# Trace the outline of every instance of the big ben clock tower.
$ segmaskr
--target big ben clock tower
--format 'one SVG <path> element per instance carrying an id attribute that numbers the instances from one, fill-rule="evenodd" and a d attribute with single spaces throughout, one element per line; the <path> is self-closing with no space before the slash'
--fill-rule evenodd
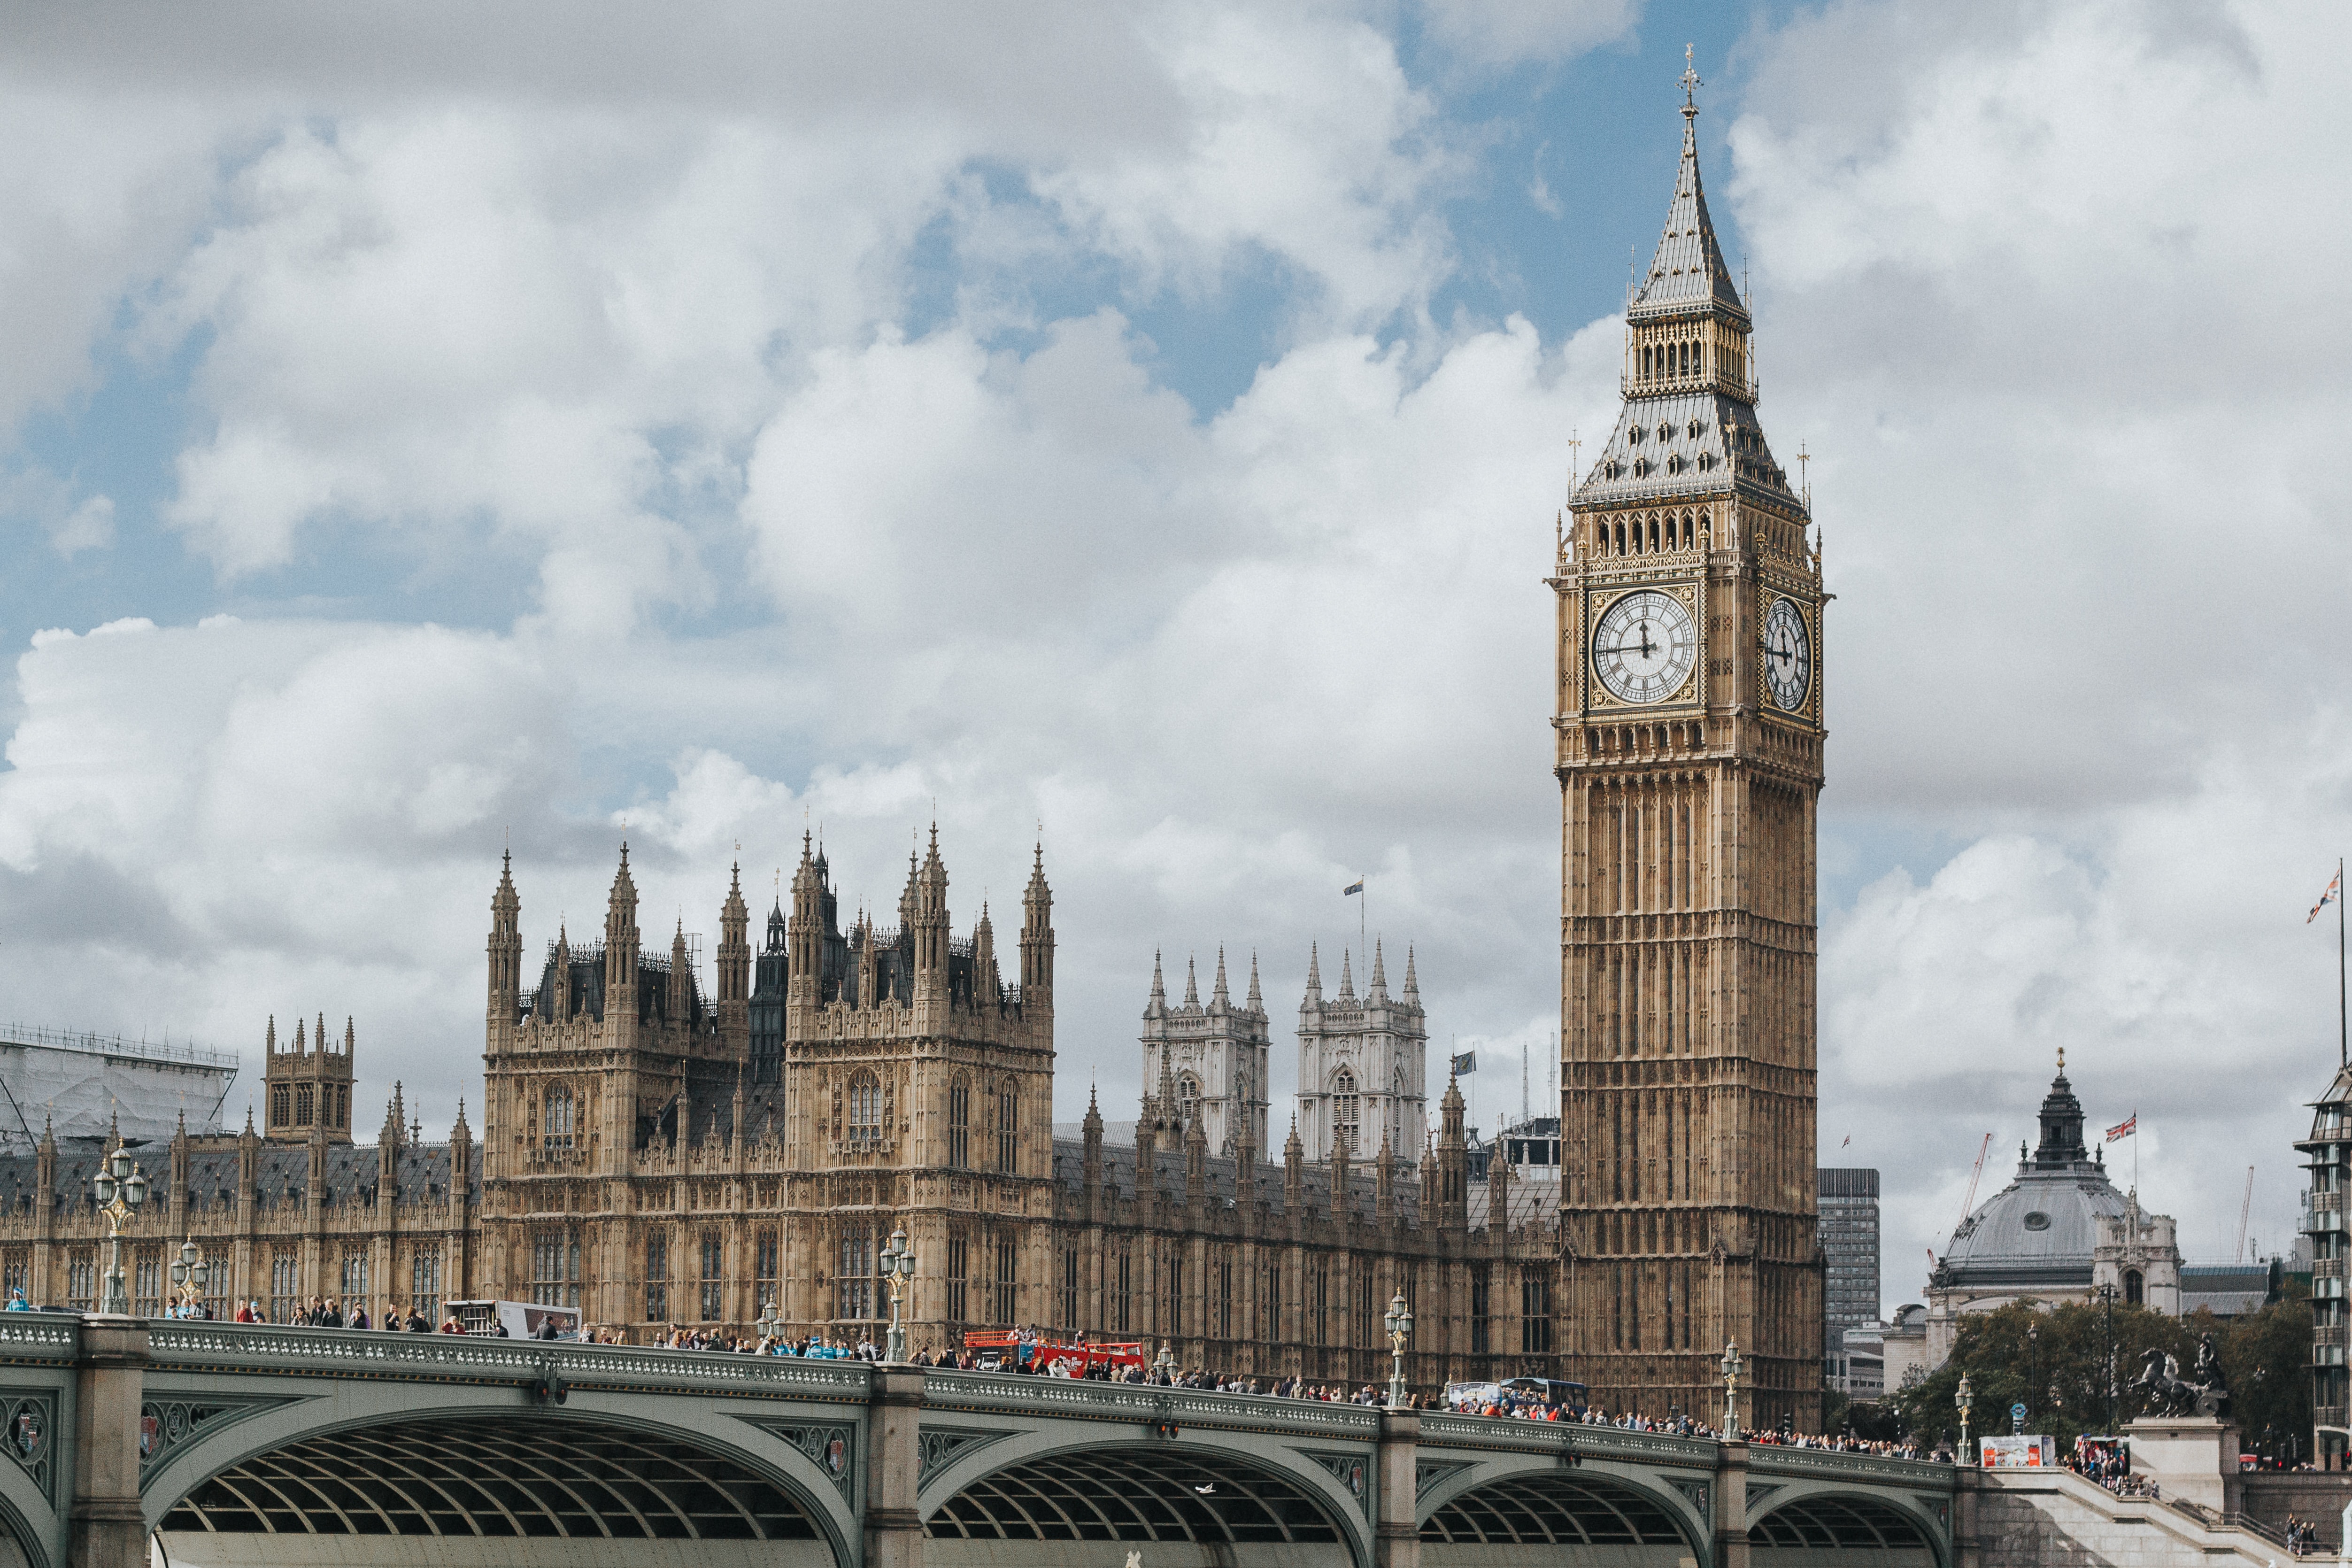
<path id="1" fill-rule="evenodd" d="M 1821 1411 L 1823 1303 L 1816 1227 L 1815 810 L 1823 774 L 1822 575 L 1806 511 L 1758 424 L 1749 313 L 1725 265 L 1703 194 L 1695 138 L 1695 72 L 1685 71 L 1684 143 L 1673 201 L 1653 263 L 1630 300 L 1622 415 L 1597 462 L 1574 490 L 1557 568 L 1557 773 L 1562 787 L 1562 1191 L 1568 1370 L 1605 1406 L 1663 1415 L 1673 1406 L 1719 1422 L 1726 1343 L 1739 1347 L 1743 1426 L 1771 1426 L 1786 1414 L 1811 1431 Z"/>

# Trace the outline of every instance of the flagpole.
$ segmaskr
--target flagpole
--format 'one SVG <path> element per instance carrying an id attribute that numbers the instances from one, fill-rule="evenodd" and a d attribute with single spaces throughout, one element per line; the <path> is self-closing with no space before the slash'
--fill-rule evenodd
<path id="1" fill-rule="evenodd" d="M 2339 893 L 2337 900 L 2339 913 L 2339 1068 L 2352 1064 L 2352 1034 L 2347 1034 L 2347 1015 L 2346 963 L 2346 920 L 2345 902 L 2340 891 L 2344 868 L 2344 860 L 2340 856 L 2337 883 Z"/>

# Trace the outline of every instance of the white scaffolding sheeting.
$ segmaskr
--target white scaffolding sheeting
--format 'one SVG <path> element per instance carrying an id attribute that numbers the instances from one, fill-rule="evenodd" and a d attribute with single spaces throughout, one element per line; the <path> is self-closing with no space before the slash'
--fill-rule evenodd
<path id="1" fill-rule="evenodd" d="M 103 1136 L 114 1123 L 127 1140 L 169 1140 L 184 1114 L 190 1132 L 219 1131 L 222 1108 L 239 1067 L 234 1056 L 185 1046 L 152 1046 L 144 1042 L 19 1026 L 0 1033 L 0 1151 L 27 1152 L 47 1122 L 59 1138 Z"/>

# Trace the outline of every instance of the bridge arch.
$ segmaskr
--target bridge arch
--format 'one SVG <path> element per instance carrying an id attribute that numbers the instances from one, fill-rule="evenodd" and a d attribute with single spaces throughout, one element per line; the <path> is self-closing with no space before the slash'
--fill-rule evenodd
<path id="1" fill-rule="evenodd" d="M 1614 1568 L 1678 1568 L 1693 1563 L 1704 1568 L 1713 1561 L 1709 1530 L 1686 1497 L 1668 1493 L 1611 1464 L 1562 1465 L 1555 1457 L 1470 1464 L 1426 1489 L 1417 1508 L 1422 1563 L 1428 1568 L 1543 1562 L 1605 1561 Z"/>
<path id="2" fill-rule="evenodd" d="M 578 1563 L 583 1542 L 696 1541 L 697 1561 L 719 1568 L 848 1568 L 857 1561 L 856 1524 L 839 1488 L 810 1485 L 801 1471 L 816 1466 L 793 1447 L 745 1424 L 740 1433 L 646 1418 L 646 1412 L 541 1411 L 515 1405 L 510 1393 L 503 1408 L 477 1404 L 324 1421 L 310 1399 L 247 1421 L 173 1456 L 142 1483 L 142 1510 L 173 1568 L 310 1562 L 308 1536 L 434 1537 L 432 1562 L 453 1568 L 527 1568 Z M 354 1564 L 423 1561 L 391 1542 L 336 1557 Z"/>
<path id="3" fill-rule="evenodd" d="M 1828 1485 L 1799 1484 L 1758 1498 L 1751 1492 L 1748 1535 L 1751 1563 L 1758 1568 L 1815 1568 L 1823 1563 L 1842 1568 L 1945 1568 L 1948 1559 L 1937 1521 L 1893 1493 L 1860 1493 Z"/>
<path id="4" fill-rule="evenodd" d="M 1349 1488 L 1371 1486 L 1374 1468 L 1369 1445 L 1360 1456 L 1335 1451 L 1328 1464 L 1271 1436 L 1219 1431 L 1212 1441 L 1180 1438 L 1072 1444 L 1057 1434 L 1008 1433 L 928 1479 L 921 1493 L 927 1568 L 1019 1563 L 1027 1568 L 1093 1567 L 1132 1544 L 1153 1564 L 1353 1568 L 1371 1561 L 1364 1500 Z"/>

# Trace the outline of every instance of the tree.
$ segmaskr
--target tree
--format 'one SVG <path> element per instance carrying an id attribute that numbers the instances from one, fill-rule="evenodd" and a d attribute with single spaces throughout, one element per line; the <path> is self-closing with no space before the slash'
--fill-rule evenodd
<path id="1" fill-rule="evenodd" d="M 1955 1397 L 1960 1375 L 1968 1374 L 1972 1391 L 1971 1435 L 2007 1432 L 2013 1403 L 2027 1405 L 2027 1429 L 2064 1440 L 2107 1430 L 2109 1372 L 2108 1310 L 2104 1306 L 2070 1303 L 2054 1306 L 2022 1300 L 1962 1320 L 1952 1354 L 1944 1364 L 1891 1396 L 1913 1435 L 1932 1442 L 1956 1443 L 1959 1429 Z M 2194 1363 L 2194 1340 L 2181 1322 L 2144 1307 L 2117 1304 L 2113 1310 L 2115 1407 L 2118 1422 L 2138 1412 L 2138 1398 L 2124 1387 L 2136 1378 L 2148 1349 L 2177 1356 L 2184 1370 Z"/>
<path id="2" fill-rule="evenodd" d="M 1932 1442 L 1951 1443 L 1958 1439 L 1957 1384 L 1964 1373 L 1972 1384 L 1971 1435 L 2006 1433 L 2013 1403 L 2028 1406 L 2027 1431 L 2055 1436 L 2067 1445 L 2081 1435 L 2108 1431 L 2108 1308 L 2096 1304 L 2048 1305 L 2026 1300 L 1962 1319 L 1952 1355 L 1942 1366 L 1896 1390 L 1889 1398 L 1911 1434 Z M 2268 1441 L 2273 1452 L 2293 1435 L 2297 1445 L 2307 1445 L 2310 1427 L 2309 1364 L 2312 1320 L 2307 1301 L 2293 1299 L 2225 1323 L 2202 1309 L 2186 1320 L 2173 1320 L 2145 1307 L 2116 1304 L 2112 1310 L 2116 1425 L 2145 1412 L 2146 1395 L 2131 1389 L 2151 1350 L 2176 1357 L 2183 1377 L 2192 1375 L 2199 1337 L 2210 1332 L 2231 1394 L 2231 1416 L 2252 1447 Z"/>

